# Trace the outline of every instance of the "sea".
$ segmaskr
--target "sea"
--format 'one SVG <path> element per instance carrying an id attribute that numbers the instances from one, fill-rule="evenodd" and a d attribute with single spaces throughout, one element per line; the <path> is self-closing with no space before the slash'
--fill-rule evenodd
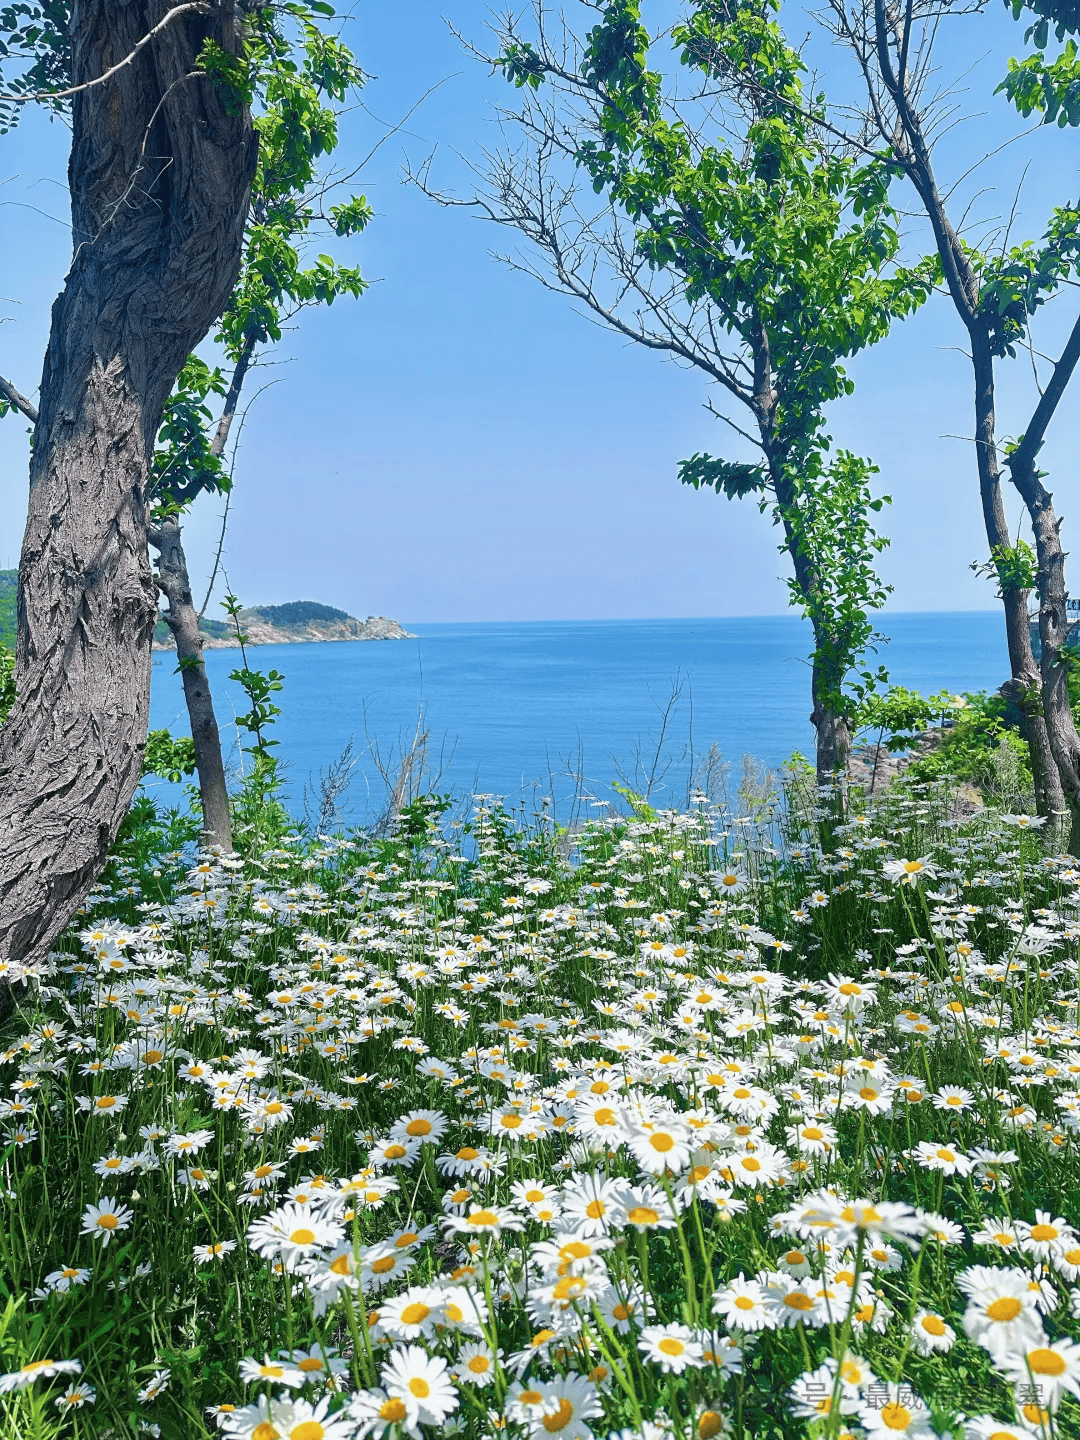
<path id="1" fill-rule="evenodd" d="M 389 787 L 400 777 L 403 758 L 412 755 L 412 790 L 501 796 L 510 808 L 550 806 L 561 820 L 616 799 L 613 782 L 649 795 L 655 805 L 685 805 L 692 786 L 729 784 L 735 793 L 746 765 L 760 778 L 798 752 L 811 757 L 809 624 L 795 615 L 761 617 L 460 623 L 403 622 L 416 638 L 398 641 L 309 643 L 262 646 L 249 650 L 249 664 L 284 676 L 273 730 L 291 814 L 315 822 L 321 811 L 322 780 L 334 773 L 346 784 L 337 799 L 334 827 L 373 823 L 385 812 Z M 889 638 L 872 660 L 886 665 L 892 681 L 928 693 L 994 690 L 1008 674 L 1002 615 L 991 612 L 885 614 L 879 624 Z M 238 779 L 243 763 L 233 719 L 247 708 L 244 693 L 227 675 L 240 664 L 239 650 L 207 650 L 206 663 L 231 772 Z M 150 726 L 189 734 L 180 679 L 170 652 L 154 652 Z M 183 788 L 150 778 L 146 788 L 164 803 L 183 804 Z"/>

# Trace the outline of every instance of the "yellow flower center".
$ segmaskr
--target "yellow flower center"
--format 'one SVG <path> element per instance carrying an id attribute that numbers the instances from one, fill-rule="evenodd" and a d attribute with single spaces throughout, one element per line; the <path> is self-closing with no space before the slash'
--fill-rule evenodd
<path id="1" fill-rule="evenodd" d="M 1066 1361 L 1059 1353 L 1047 1348 L 1038 1348 L 1028 1352 L 1026 1357 L 1027 1363 L 1032 1373 L 1056 1377 L 1062 1375 L 1066 1369 Z"/>
<path id="2" fill-rule="evenodd" d="M 570 1422 L 574 1414 L 573 1406 L 567 1398 L 561 1398 L 557 1411 L 543 1416 L 542 1421 L 544 1430 L 550 1434 L 556 1434 L 565 1428 Z"/>

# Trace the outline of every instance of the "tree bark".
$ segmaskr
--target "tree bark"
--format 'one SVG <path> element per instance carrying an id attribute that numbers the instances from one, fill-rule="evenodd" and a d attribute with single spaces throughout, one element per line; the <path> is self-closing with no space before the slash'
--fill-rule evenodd
<path id="1" fill-rule="evenodd" d="M 219 732 L 203 658 L 203 641 L 192 599 L 188 572 L 178 518 L 169 517 L 159 525 L 150 527 L 149 540 L 159 551 L 157 585 L 170 603 L 164 618 L 174 638 L 194 745 L 203 817 L 202 842 L 207 846 L 219 846 L 227 852 L 232 850 L 230 807 Z"/>
<path id="2" fill-rule="evenodd" d="M 0 960 L 25 961 L 43 958 L 99 873 L 140 777 L 149 708 L 150 644 L 157 609 L 147 550 L 147 471 L 163 406 L 183 362 L 219 314 L 237 277 L 256 143 L 249 114 L 194 64 L 207 38 L 233 54 L 240 48 L 234 0 L 207 0 L 206 13 L 175 19 L 110 80 L 74 95 L 69 173 L 75 254 L 63 291 L 54 305 L 31 460 L 29 512 L 20 564 L 16 704 L 0 736 Z M 77 0 L 71 15 L 72 77 L 75 86 L 94 80 L 131 52 L 170 7 L 161 0 Z"/>

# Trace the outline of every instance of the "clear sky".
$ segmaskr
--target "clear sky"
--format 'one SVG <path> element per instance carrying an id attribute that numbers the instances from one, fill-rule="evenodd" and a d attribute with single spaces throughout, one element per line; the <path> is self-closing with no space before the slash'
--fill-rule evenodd
<path id="1" fill-rule="evenodd" d="M 432 176 L 442 186 L 467 191 L 466 161 L 497 140 L 491 106 L 513 97 L 506 84 L 464 56 L 444 21 L 481 40 L 488 9 L 480 0 L 359 0 L 345 34 L 371 79 L 361 109 L 343 120 L 342 163 L 356 163 L 429 87 L 443 82 L 366 166 L 361 185 L 377 214 L 366 235 L 333 248 L 375 281 L 365 296 L 306 316 L 255 381 L 278 381 L 255 404 L 244 428 L 225 554 L 229 585 L 247 604 L 314 598 L 351 611 L 430 621 L 775 614 L 787 605 L 777 533 L 752 503 L 732 503 L 678 485 L 676 463 L 698 450 L 732 454 L 727 432 L 703 408 L 709 392 L 702 379 L 591 324 L 565 300 L 491 258 L 509 237 L 464 211 L 441 209 L 400 179 L 404 156 L 421 159 L 438 145 Z M 882 561 L 896 610 L 982 609 L 994 605 L 992 589 L 967 568 L 985 553 L 971 446 L 970 369 L 959 349 L 964 335 L 946 299 L 938 298 L 851 367 L 858 389 L 830 417 L 835 441 L 874 458 L 895 501 L 882 526 L 894 542 Z M 71 256 L 65 192 L 66 130 L 36 114 L 0 143 L 0 370 L 31 394 L 39 381 L 51 305 Z M 976 118 L 945 137 L 936 158 L 942 177 L 956 182 L 983 153 L 1026 128 L 993 90 L 1010 54 L 1023 50 L 1023 30 L 999 3 L 983 14 L 954 22 L 941 53 L 946 75 L 962 76 L 959 102 Z M 1078 132 L 1045 129 L 1021 139 L 960 185 L 974 218 L 1008 214 L 1022 180 L 1013 238 L 1039 237 L 1051 208 L 1077 196 Z M 25 517 L 26 433 L 20 419 L 0 422 L 0 566 L 16 565 Z M 1075 393 L 1067 397 L 1044 455 L 1061 512 L 1071 518 L 1079 431 Z M 788 33 L 810 36 L 808 54 L 833 92 L 854 95 L 846 57 L 822 39 L 807 11 L 788 7 Z M 200 600 L 216 542 L 221 503 L 202 496 L 186 525 L 194 586 Z M 1030 370 L 1016 364 L 1002 386 L 1003 431 L 1033 402 Z M 1077 303 L 1075 289 L 1052 307 L 1036 340 L 1054 353 Z M 911 252 L 927 244 L 915 219 L 906 226 Z M 898 184 L 896 201 L 911 208 L 913 198 Z M 665 17 L 675 6 L 644 6 Z"/>

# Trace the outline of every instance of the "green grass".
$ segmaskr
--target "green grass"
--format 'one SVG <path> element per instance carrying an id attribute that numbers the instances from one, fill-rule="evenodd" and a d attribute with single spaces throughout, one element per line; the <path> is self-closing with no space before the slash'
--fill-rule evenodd
<path id="1" fill-rule="evenodd" d="M 143 803 L 106 876 L 51 961 L 29 978 L 6 1036 L 0 1371 L 45 1358 L 80 1361 L 82 1375 L 47 1377 L 3 1397 L 6 1436 L 211 1436 L 222 1421 L 255 1440 L 335 1440 L 360 1434 L 510 1436 L 834 1437 L 856 1433 L 1012 1436 L 1030 1384 L 1043 1384 L 1043 1440 L 1080 1434 L 1080 1406 L 1023 1370 L 1023 1352 L 1075 1374 L 1080 1245 L 1060 1216 L 1078 1218 L 1078 870 L 1043 855 L 1036 835 L 986 812 L 960 827 L 948 820 L 943 787 L 898 787 L 820 847 L 814 796 L 794 785 L 787 805 L 759 796 L 751 814 L 699 802 L 692 812 L 609 816 L 572 835 L 483 803 L 455 822 L 430 801 L 410 807 L 394 840 L 241 834 L 243 856 L 197 863 Z M 991 1353 L 980 1308 L 1016 1291 L 1021 1321 Z M 55 1407 L 76 1379 L 93 1388 L 94 1404 Z M 443 1401 L 420 1413 L 405 1370 Z M 64 1267 L 90 1272 L 64 1290 Z"/>

